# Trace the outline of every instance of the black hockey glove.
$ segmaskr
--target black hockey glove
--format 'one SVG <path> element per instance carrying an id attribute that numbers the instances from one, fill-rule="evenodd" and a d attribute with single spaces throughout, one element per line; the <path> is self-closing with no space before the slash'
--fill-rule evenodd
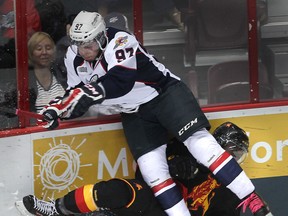
<path id="1" fill-rule="evenodd" d="M 182 156 L 176 155 L 172 155 L 168 157 L 168 163 L 170 175 L 174 178 L 180 180 L 188 180 L 193 179 L 196 175 L 198 171 L 198 165 L 195 159 L 190 156 Z"/>
<path id="2" fill-rule="evenodd" d="M 91 105 L 95 104 L 100 103 L 104 100 L 104 96 L 103 91 L 101 87 L 95 83 L 91 84 L 87 84 L 82 86 L 78 88 L 73 89 L 66 93 L 62 99 L 55 100 L 46 107 L 41 111 L 47 124 L 42 127 L 50 129 L 55 129 L 58 125 L 58 119 L 71 119 L 76 118 L 81 116 L 88 110 Z"/>
<path id="3" fill-rule="evenodd" d="M 44 116 L 43 120 L 41 119 L 37 119 L 37 124 L 40 125 L 45 128 L 51 129 L 51 130 L 56 128 L 60 125 L 59 124 L 58 118 L 55 113 L 51 113 L 51 115 L 51 116 L 47 116 L 46 116 L 49 112 L 46 113 L 48 107 L 52 106 L 56 106 L 57 103 L 61 103 L 62 101 L 62 97 L 56 97 L 56 98 L 50 101 L 49 103 L 50 104 L 46 106 L 38 113 L 41 114 Z M 52 115 L 56 115 L 54 116 L 53 117 Z M 45 115 L 44 114 L 45 112 Z"/>

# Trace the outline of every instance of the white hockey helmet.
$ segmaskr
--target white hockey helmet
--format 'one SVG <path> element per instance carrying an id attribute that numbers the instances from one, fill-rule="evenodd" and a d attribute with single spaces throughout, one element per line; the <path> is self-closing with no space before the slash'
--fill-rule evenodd
<path id="1" fill-rule="evenodd" d="M 92 41 L 96 41 L 98 44 L 101 50 L 104 50 L 107 42 L 106 29 L 105 23 L 103 18 L 99 13 L 93 12 L 81 11 L 75 18 L 70 29 L 70 36 L 72 44 L 76 45 L 80 45 L 92 42 Z"/>

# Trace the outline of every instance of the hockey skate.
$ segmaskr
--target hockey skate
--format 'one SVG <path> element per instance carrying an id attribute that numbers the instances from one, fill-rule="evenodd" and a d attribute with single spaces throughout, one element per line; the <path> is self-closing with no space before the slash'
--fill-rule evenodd
<path id="1" fill-rule="evenodd" d="M 249 207 L 254 216 L 272 216 L 274 215 L 270 212 L 269 208 L 262 198 L 257 194 L 254 192 L 248 196 L 244 201 L 240 203 L 238 207 L 243 207 L 243 212 L 245 212 L 246 208 Z"/>
<path id="2" fill-rule="evenodd" d="M 16 202 L 16 206 L 22 215 L 29 216 L 33 215 L 42 216 L 60 216 L 62 215 L 58 213 L 55 207 L 55 203 L 54 201 L 48 202 L 41 200 L 37 199 L 36 197 L 32 195 L 28 195 L 23 198 L 23 201 L 20 201 Z"/>

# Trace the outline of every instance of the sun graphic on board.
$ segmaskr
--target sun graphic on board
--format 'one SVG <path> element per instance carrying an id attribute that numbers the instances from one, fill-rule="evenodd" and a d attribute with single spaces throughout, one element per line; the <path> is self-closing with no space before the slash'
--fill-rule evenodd
<path id="1" fill-rule="evenodd" d="M 35 186 L 37 186 L 41 185 L 42 190 L 40 191 L 35 187 L 35 191 L 39 195 L 44 199 L 55 199 L 55 197 L 59 197 L 62 192 L 65 194 L 70 191 L 80 186 L 84 179 L 84 176 L 81 176 L 80 169 L 84 167 L 91 167 L 92 163 L 81 163 L 82 154 L 80 150 L 83 145 L 85 145 L 86 139 L 85 137 L 77 143 L 75 141 L 75 137 L 73 137 L 68 145 L 60 138 L 58 144 L 55 138 L 51 138 L 54 140 L 48 143 L 49 149 L 45 151 L 45 149 L 41 148 L 36 150 L 39 150 L 34 153 L 34 166 Z"/>
<path id="2" fill-rule="evenodd" d="M 69 192 L 86 184 L 93 184 L 99 181 L 116 177 L 134 178 L 135 168 L 132 155 L 129 151 L 123 131 L 119 129 L 120 130 L 105 131 L 79 134 L 62 136 L 41 138 L 33 140 L 33 166 L 34 188 L 34 194 L 38 197 L 45 200 L 53 199 L 61 197 Z"/>

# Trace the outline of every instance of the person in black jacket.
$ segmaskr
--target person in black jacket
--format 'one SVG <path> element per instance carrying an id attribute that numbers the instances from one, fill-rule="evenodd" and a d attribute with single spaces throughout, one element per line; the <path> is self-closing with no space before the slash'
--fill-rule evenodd
<path id="1" fill-rule="evenodd" d="M 210 170 L 200 164 L 196 163 L 196 160 L 191 155 L 185 146 L 175 139 L 168 145 L 167 150 L 169 170 L 173 178 L 176 180 L 177 184 L 181 189 L 182 194 L 192 216 L 240 216 L 240 212 L 241 208 L 238 207 L 241 201 L 238 197 L 217 180 L 217 178 L 212 174 Z M 219 144 L 235 158 L 240 165 L 243 162 L 247 156 L 249 144 L 249 139 L 245 131 L 236 125 L 230 122 L 225 122 L 214 130 L 213 135 Z M 194 161 L 194 170 L 187 170 L 187 158 Z"/>

